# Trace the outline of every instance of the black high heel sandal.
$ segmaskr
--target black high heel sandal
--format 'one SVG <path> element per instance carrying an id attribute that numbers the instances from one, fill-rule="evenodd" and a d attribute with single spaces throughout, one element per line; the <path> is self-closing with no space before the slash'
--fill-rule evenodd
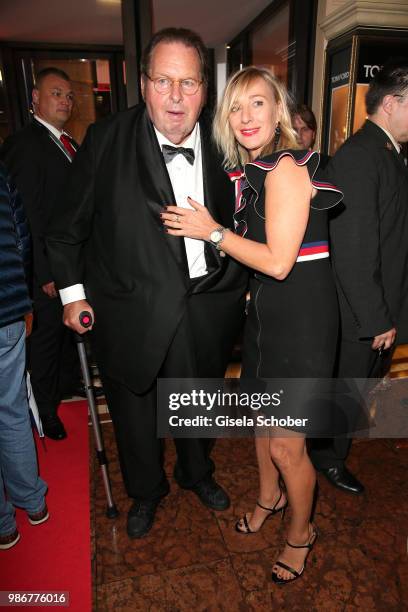
<path id="1" fill-rule="evenodd" d="M 235 525 L 235 529 L 238 533 L 245 534 L 253 534 L 258 532 L 262 527 L 265 521 L 269 519 L 276 514 L 280 512 L 281 514 L 281 521 L 284 521 L 285 512 L 288 505 L 288 501 L 285 502 L 284 505 L 277 509 L 277 507 L 282 498 L 283 492 L 280 488 L 280 495 L 273 508 L 269 508 L 264 506 L 257 500 L 256 505 L 265 510 L 269 513 L 265 518 L 260 527 L 256 530 L 251 530 L 248 521 L 246 513 Z M 244 528 L 240 528 L 240 521 L 242 520 L 244 524 Z"/>
<path id="2" fill-rule="evenodd" d="M 291 567 L 284 563 L 280 561 L 276 561 L 275 565 L 291 573 L 295 577 L 287 579 L 279 578 L 276 572 L 272 571 L 272 581 L 276 584 L 282 585 L 284 584 L 291 583 L 297 579 L 300 578 L 304 571 L 306 564 L 307 559 L 314 545 L 317 538 L 317 531 L 316 527 L 312 524 L 312 532 L 309 538 L 309 542 L 304 545 L 294 545 L 287 541 L 286 540 L 286 544 L 290 547 L 295 549 L 306 548 L 308 549 L 303 565 L 300 571 L 297 571 Z"/>

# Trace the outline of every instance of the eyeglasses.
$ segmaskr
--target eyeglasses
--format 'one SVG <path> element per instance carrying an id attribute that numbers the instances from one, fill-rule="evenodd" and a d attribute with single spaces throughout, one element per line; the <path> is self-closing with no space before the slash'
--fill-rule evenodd
<path id="1" fill-rule="evenodd" d="M 182 93 L 188 95 L 194 95 L 198 90 L 203 81 L 199 81 L 191 78 L 181 79 L 172 79 L 168 77 L 164 77 L 152 78 L 145 72 L 146 77 L 152 82 L 156 91 L 160 94 L 165 94 L 169 92 L 175 83 L 179 83 Z"/>

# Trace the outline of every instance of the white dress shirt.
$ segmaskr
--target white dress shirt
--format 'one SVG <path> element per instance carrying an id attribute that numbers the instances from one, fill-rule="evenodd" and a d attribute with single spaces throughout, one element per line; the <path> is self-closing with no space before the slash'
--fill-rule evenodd
<path id="1" fill-rule="evenodd" d="M 46 127 L 59 141 L 62 134 L 66 135 L 70 138 L 72 138 L 69 133 L 64 130 L 60 130 L 58 129 L 54 126 L 38 116 L 38 115 L 34 114 L 34 118 L 40 123 Z"/>
<path id="2" fill-rule="evenodd" d="M 166 165 L 169 175 L 177 205 L 184 208 L 191 208 L 187 200 L 188 195 L 203 205 L 204 197 L 200 130 L 198 122 L 193 131 L 189 136 L 180 146 L 193 149 L 195 156 L 194 165 L 190 164 L 182 154 L 177 155 Z M 184 238 L 190 278 L 195 278 L 205 275 L 207 271 L 205 256 L 205 244 L 203 240 Z M 83 284 L 76 284 L 59 290 L 60 297 L 63 305 L 86 298 Z M 160 147 L 164 144 L 176 146 L 169 141 L 155 128 L 155 131 Z M 46 123 L 39 119 L 38 120 L 50 129 Z M 169 206 L 174 202 L 168 202 Z"/>
<path id="3" fill-rule="evenodd" d="M 46 127 L 59 141 L 61 135 L 65 132 L 61 131 L 63 130 L 59 130 L 55 127 L 35 114 L 34 113 L 34 118 L 40 123 Z"/>

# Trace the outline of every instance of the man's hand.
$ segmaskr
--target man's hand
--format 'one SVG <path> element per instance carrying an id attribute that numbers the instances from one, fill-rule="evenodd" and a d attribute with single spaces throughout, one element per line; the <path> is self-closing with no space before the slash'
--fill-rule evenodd
<path id="1" fill-rule="evenodd" d="M 167 233 L 176 236 L 183 236 L 191 238 L 205 240 L 209 241 L 211 232 L 221 226 L 214 220 L 206 207 L 201 205 L 190 197 L 188 197 L 188 202 L 191 207 L 190 209 L 179 207 L 172 205 L 168 205 L 163 213 L 160 214 L 161 219 L 165 226 Z"/>
<path id="2" fill-rule="evenodd" d="M 380 349 L 386 350 L 390 348 L 395 341 L 396 333 L 396 328 L 393 328 L 383 333 L 374 337 L 371 347 L 374 350 Z"/>
<path id="3" fill-rule="evenodd" d="M 26 336 L 27 338 L 31 335 L 33 323 L 33 313 L 26 313 L 28 314 L 24 315 L 26 331 Z"/>
<path id="4" fill-rule="evenodd" d="M 51 298 L 56 298 L 58 295 L 55 285 L 54 281 L 42 285 L 42 290 Z"/>
<path id="5" fill-rule="evenodd" d="M 94 322 L 94 314 L 93 310 L 89 304 L 86 300 L 79 300 L 70 303 L 64 306 L 63 315 L 63 320 L 64 324 L 76 332 L 80 334 L 84 334 L 88 331 L 92 330 L 93 324 L 89 327 L 86 328 L 81 325 L 79 318 L 80 312 L 86 311 L 90 313 L 92 317 L 92 322 Z"/>

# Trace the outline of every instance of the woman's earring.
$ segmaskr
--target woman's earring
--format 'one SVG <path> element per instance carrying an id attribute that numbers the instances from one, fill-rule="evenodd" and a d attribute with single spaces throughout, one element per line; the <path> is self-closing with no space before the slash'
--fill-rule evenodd
<path id="1" fill-rule="evenodd" d="M 278 144 L 280 139 L 281 133 L 280 122 L 278 121 L 275 128 L 274 143 L 275 149 Z"/>

